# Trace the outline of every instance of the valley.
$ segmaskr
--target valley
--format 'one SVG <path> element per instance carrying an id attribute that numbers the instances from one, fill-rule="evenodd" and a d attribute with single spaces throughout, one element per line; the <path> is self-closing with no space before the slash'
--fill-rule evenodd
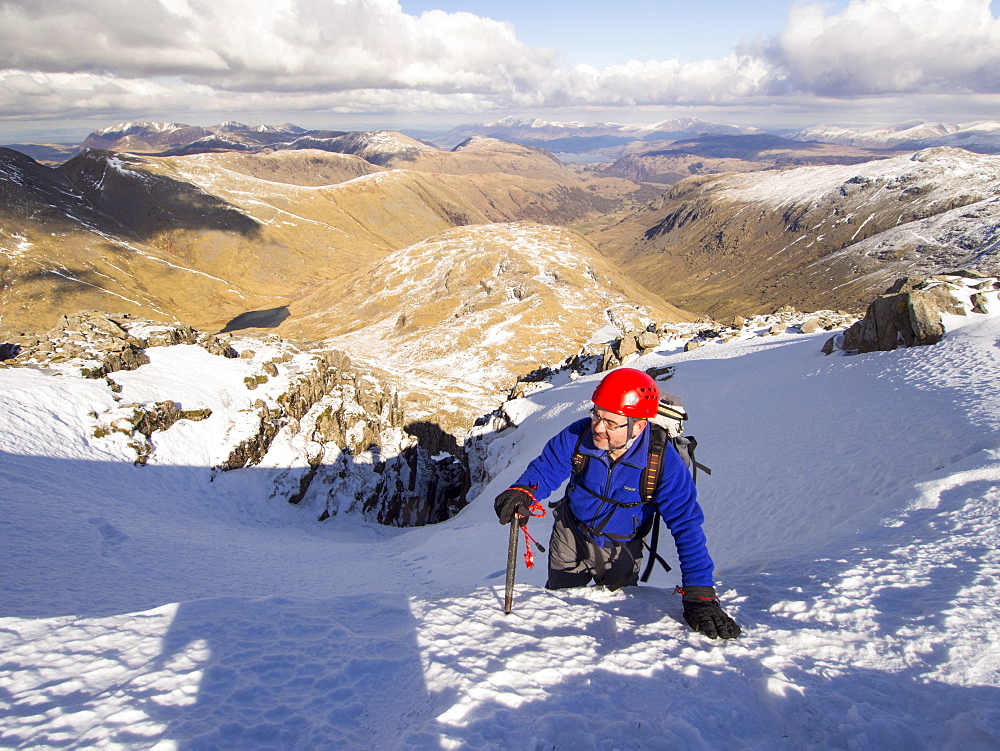
<path id="1" fill-rule="evenodd" d="M 1000 157 L 940 144 L 905 152 L 902 132 L 918 139 L 990 136 L 990 129 L 898 129 L 879 142 L 873 134 L 808 141 L 818 133 L 776 135 L 691 121 L 662 123 L 643 129 L 508 121 L 490 127 L 457 129 L 441 137 L 451 148 L 395 132 L 308 131 L 291 125 L 250 128 L 234 122 L 208 128 L 172 124 L 128 123 L 91 134 L 84 151 L 55 166 L 42 164 L 13 149 L 0 149 L 0 338 L 13 346 L 49 330 L 61 315 L 97 309 L 188 325 L 207 332 L 270 333 L 307 347 L 332 347 L 407 384 L 400 396 L 412 415 L 434 420 L 459 439 L 475 418 L 490 411 L 522 374 L 559 365 L 579 352 L 597 352 L 615 337 L 678 321 L 717 323 L 790 308 L 858 312 L 898 277 L 967 268 L 994 275 L 1000 262 Z M 541 144 L 582 151 L 587 141 L 603 162 L 565 162 Z"/>

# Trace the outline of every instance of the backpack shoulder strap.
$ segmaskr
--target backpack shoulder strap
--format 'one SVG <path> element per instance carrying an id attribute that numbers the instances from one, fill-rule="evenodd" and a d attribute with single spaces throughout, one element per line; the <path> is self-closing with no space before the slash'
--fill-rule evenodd
<path id="1" fill-rule="evenodd" d="M 644 470 L 642 478 L 642 496 L 645 502 L 653 503 L 659 477 L 663 462 L 664 453 L 668 440 L 666 431 L 661 426 L 649 423 L 650 433 L 649 451 L 646 468 Z"/>
<path id="2" fill-rule="evenodd" d="M 559 506 L 566 500 L 571 486 L 584 474 L 590 457 L 579 450 L 586 432 L 584 429 L 577 438 L 571 458 L 571 467 L 570 484 L 567 488 L 563 496 L 558 500 L 549 503 L 549 508 L 553 509 Z"/>
<path id="3" fill-rule="evenodd" d="M 579 477 L 583 475 L 586 469 L 590 457 L 580 451 L 580 448 L 587 430 L 583 430 L 577 438 L 571 459 L 572 469 L 572 476 Z"/>
<path id="4" fill-rule="evenodd" d="M 655 560 L 659 562 L 667 572 L 671 568 L 657 552 L 659 533 L 660 519 L 659 510 L 655 503 L 655 494 L 663 461 L 664 452 L 669 441 L 667 431 L 660 426 L 650 423 L 650 439 L 649 454 L 646 467 L 643 474 L 642 484 L 644 501 L 654 507 L 653 515 L 651 520 L 652 532 L 650 543 L 646 544 L 644 533 L 640 538 L 650 554 L 645 570 L 640 578 L 643 583 L 649 580 Z"/>

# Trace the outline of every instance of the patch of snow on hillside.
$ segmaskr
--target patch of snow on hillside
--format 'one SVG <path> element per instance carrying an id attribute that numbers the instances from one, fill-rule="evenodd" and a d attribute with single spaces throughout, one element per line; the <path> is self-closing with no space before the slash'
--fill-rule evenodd
<path id="1" fill-rule="evenodd" d="M 917 275 L 931 273 L 942 267 L 959 268 L 973 268 L 988 274 L 1000 271 L 1000 198 L 991 198 L 903 224 L 841 249 L 813 263 L 812 265 L 828 264 L 840 258 L 862 256 L 877 259 L 881 266 L 870 274 L 880 280 L 906 275 Z"/>
<path id="2" fill-rule="evenodd" d="M 729 175 L 718 182 L 721 195 L 735 202 L 764 203 L 771 206 L 782 206 L 794 203 L 812 205 L 819 203 L 826 195 L 840 191 L 842 185 L 852 180 L 869 180 L 883 187 L 899 190 L 909 186 L 927 184 L 936 202 L 972 195 L 979 195 L 981 200 L 1000 194 L 1000 156 L 986 156 L 942 146 L 908 155 L 854 165 L 819 166 Z"/>
<path id="3" fill-rule="evenodd" d="M 28 240 L 26 236 L 13 232 L 7 233 L 0 229 L 0 237 L 7 236 L 13 243 L 12 245 L 0 246 L 0 251 L 9 258 L 18 258 L 23 257 L 28 250 L 32 247 L 32 243 Z"/>

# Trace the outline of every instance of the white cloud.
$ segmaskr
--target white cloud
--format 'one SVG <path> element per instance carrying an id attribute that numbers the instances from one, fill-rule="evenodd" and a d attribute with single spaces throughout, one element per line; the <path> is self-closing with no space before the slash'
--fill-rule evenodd
<path id="1" fill-rule="evenodd" d="M 6 0 L 0 7 L 0 66 L 51 73 L 104 73 L 125 78 L 180 76 L 194 84 L 207 84 L 221 91 L 328 91 L 361 88 L 422 88 L 430 91 L 502 93 L 533 81 L 548 71 L 554 54 L 522 45 L 508 24 L 465 13 L 430 12 L 418 18 L 403 13 L 396 0 L 217 0 L 192 6 L 183 0 L 87 0 Z"/>
<path id="2" fill-rule="evenodd" d="M 711 104 L 737 101 L 760 93 L 762 83 L 770 73 L 760 58 L 733 55 L 721 60 L 682 64 L 675 61 L 635 61 L 598 70 L 588 66 L 577 66 L 561 78 L 561 87 L 552 93 L 565 104 L 626 105 L 651 105 L 665 102 L 683 104 Z"/>
<path id="3" fill-rule="evenodd" d="M 827 16 L 823 4 L 805 3 L 793 7 L 787 26 L 766 54 L 776 73 L 774 91 L 781 91 L 780 81 L 786 90 L 807 92 L 822 96 L 848 96 L 897 93 L 954 93 L 960 90 L 983 93 L 1000 93 L 1000 22 L 992 17 L 989 0 L 853 0 L 840 14 Z"/>
<path id="4" fill-rule="evenodd" d="M 988 0 L 854 0 L 835 14 L 824 2 L 801 2 L 792 8 L 786 28 L 774 38 L 752 42 L 724 59 L 682 64 L 676 61 L 636 61 L 599 70 L 586 65 L 560 70 L 553 51 L 523 45 L 511 25 L 468 13 L 427 12 L 418 17 L 404 13 L 396 0 L 86 0 L 1 0 L 0 5 L 0 116 L 7 118 L 87 113 L 189 111 L 479 112 L 527 108 L 766 104 L 903 95 L 1000 94 L 1000 22 L 992 17 Z"/>

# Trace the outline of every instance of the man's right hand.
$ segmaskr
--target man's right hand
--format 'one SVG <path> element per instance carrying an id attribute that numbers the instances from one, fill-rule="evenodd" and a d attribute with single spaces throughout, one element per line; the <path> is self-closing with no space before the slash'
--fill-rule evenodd
<path id="1" fill-rule="evenodd" d="M 529 488 L 525 486 L 514 486 L 500 493 L 495 500 L 495 510 L 501 525 L 509 524 L 516 514 L 518 517 L 519 525 L 524 527 L 530 516 L 529 509 L 534 500 Z"/>
<path id="2" fill-rule="evenodd" d="M 735 621 L 726 613 L 722 609 L 713 587 L 697 586 L 690 586 L 677 589 L 683 596 L 683 617 L 691 629 L 698 631 L 712 639 L 733 639 L 739 637 L 742 631 Z"/>

